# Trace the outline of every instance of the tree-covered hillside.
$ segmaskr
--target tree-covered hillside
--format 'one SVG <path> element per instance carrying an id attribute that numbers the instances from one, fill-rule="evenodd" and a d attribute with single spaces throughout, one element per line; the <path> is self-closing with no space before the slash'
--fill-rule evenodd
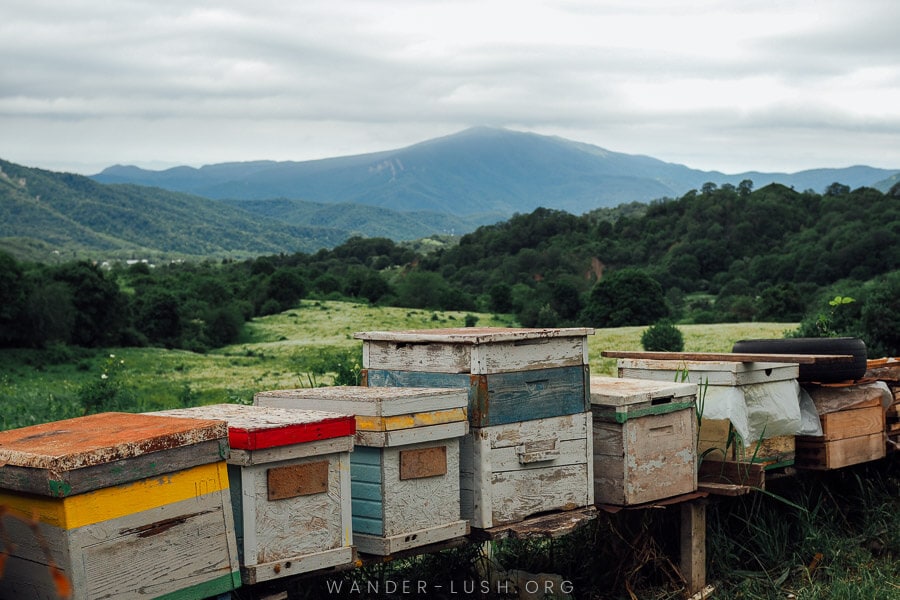
<path id="1" fill-rule="evenodd" d="M 488 293 L 500 309 L 506 296 L 525 322 L 554 321 L 553 311 L 564 321 L 577 322 L 589 292 L 604 274 L 627 268 L 638 268 L 661 285 L 674 317 L 713 320 L 790 320 L 802 317 L 820 289 L 845 279 L 865 281 L 900 267 L 900 201 L 897 186 L 886 195 L 872 188 L 849 189 L 841 184 L 831 185 L 826 193 L 798 192 L 774 183 L 754 192 L 749 180 L 736 187 L 708 184 L 677 199 L 652 202 L 641 215 L 613 217 L 604 209 L 581 217 L 542 208 L 462 237 L 459 246 L 426 260 L 422 267 L 440 273 L 452 284 L 473 295 Z M 542 309 L 546 318 L 536 319 Z M 573 305 L 579 297 L 583 306 Z"/>
<path id="2" fill-rule="evenodd" d="M 131 258 L 159 260 L 177 258 L 199 260 L 214 257 L 244 258 L 268 254 L 311 252 L 332 247 L 361 232 L 385 236 L 389 230 L 393 239 L 410 240 L 438 233 L 471 231 L 480 224 L 495 222 L 499 217 L 481 219 L 422 212 L 402 213 L 365 206 L 313 203 L 296 200 L 220 201 L 157 188 L 130 184 L 102 184 L 83 176 L 29 168 L 0 160 L 0 247 L 21 259 L 54 260 L 58 258 L 123 259 Z"/>
<path id="3" fill-rule="evenodd" d="M 800 192 L 774 184 L 755 191 L 748 179 L 737 186 L 708 184 L 679 198 L 603 209 L 582 216 L 541 208 L 461 237 L 458 245 L 423 253 L 385 238 L 353 238 L 332 249 L 218 263 L 118 266 L 108 271 L 86 263 L 30 264 L 0 254 L 0 345 L 47 345 L 55 342 L 95 345 L 118 343 L 166 345 L 200 350 L 236 340 L 246 319 L 289 309 L 301 298 L 341 299 L 414 308 L 512 313 L 522 326 L 594 326 L 648 325 L 665 319 L 678 322 L 803 321 L 803 331 L 817 335 L 841 333 L 863 336 L 875 353 L 900 353 L 900 184 L 883 193 L 873 188 L 851 189 L 836 182 L 823 194 Z"/>

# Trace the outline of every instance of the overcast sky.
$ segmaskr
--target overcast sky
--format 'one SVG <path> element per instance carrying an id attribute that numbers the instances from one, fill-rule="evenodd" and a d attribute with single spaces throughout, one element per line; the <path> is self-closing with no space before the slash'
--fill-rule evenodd
<path id="1" fill-rule="evenodd" d="M 700 169 L 733 173 L 751 170 L 784 171 L 863 164 L 900 170 L 900 2 L 893 0 L 548 0 L 544 1 L 320 0 L 3 0 L 0 11 L 0 158 L 28 166 L 90 174 L 116 163 L 155 168 L 262 159 L 305 160 L 393 149 L 481 124 L 556 135 L 621 152 L 646 155 Z"/>

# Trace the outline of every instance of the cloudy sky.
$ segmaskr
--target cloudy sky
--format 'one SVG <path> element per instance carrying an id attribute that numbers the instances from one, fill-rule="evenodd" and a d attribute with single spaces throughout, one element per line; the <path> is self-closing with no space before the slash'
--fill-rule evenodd
<path id="1" fill-rule="evenodd" d="M 0 11 L 0 158 L 28 166 L 90 174 L 116 163 L 154 168 L 261 159 L 306 160 L 397 148 L 480 124 L 561 136 L 621 152 L 647 155 L 701 169 L 733 173 L 750 170 L 787 171 L 863 164 L 900 169 L 900 3 L 894 0 L 255 0 L 3 0 Z"/>

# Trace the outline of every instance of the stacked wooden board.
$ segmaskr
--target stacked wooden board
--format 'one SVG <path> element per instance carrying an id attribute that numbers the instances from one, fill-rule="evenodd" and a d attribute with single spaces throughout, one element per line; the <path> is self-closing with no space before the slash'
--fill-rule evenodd
<path id="1" fill-rule="evenodd" d="M 353 563 L 355 559 L 351 528 L 350 458 L 356 425 L 353 415 L 321 411 L 284 409 L 228 404 L 214 405 L 157 412 L 152 414 L 185 418 L 219 419 L 228 423 L 230 452 L 227 459 L 236 536 L 243 582 L 249 584 Z"/>
<path id="2" fill-rule="evenodd" d="M 693 492 L 697 489 L 696 416 L 697 385 L 690 383 L 674 383 L 624 378 L 590 377 L 590 393 L 593 421 L 594 489 L 595 502 L 616 505 L 638 505 Z"/>
<path id="3" fill-rule="evenodd" d="M 672 382 L 681 380 L 698 385 L 700 420 L 698 452 L 710 459 L 731 462 L 744 462 L 762 464 L 771 468 L 790 465 L 794 461 L 795 447 L 795 433 L 799 430 L 801 419 L 797 378 L 799 366 L 792 363 L 744 362 L 721 360 L 669 360 L 622 358 L 618 360 L 618 373 L 620 377 Z"/>
<path id="4" fill-rule="evenodd" d="M 887 451 L 894 452 L 900 450 L 900 358 L 891 357 L 868 361 L 868 367 L 864 380 L 869 381 L 875 380 L 883 382 L 888 388 L 891 395 L 891 400 L 885 410 L 885 428 L 887 447 Z"/>
<path id="5" fill-rule="evenodd" d="M 382 556 L 466 535 L 469 527 L 460 512 L 460 440 L 469 430 L 466 418 L 467 396 L 466 391 L 440 388 L 375 388 L 338 386 L 322 388 L 267 391 L 255 394 L 254 403 L 259 406 L 295 409 L 339 411 L 355 415 L 357 429 L 350 461 L 353 541 L 360 552 Z"/>
<path id="6" fill-rule="evenodd" d="M 354 336 L 363 340 L 364 385 L 375 387 L 430 387 L 462 389 L 467 395 L 470 432 L 463 439 L 461 454 L 462 515 L 474 528 L 487 529 L 521 521 L 535 514 L 593 505 L 593 470 L 590 404 L 588 394 L 589 373 L 586 336 L 593 333 L 592 329 L 451 328 L 447 329 L 360 332 Z"/>
<path id="7" fill-rule="evenodd" d="M 73 599 L 157 597 L 204 598 L 230 592 L 241 585 L 226 464 L 223 459 L 227 451 L 227 427 L 223 421 L 188 419 L 119 413 L 104 413 L 0 432 L 0 505 L 5 506 L 4 531 L 14 543 L 0 582 L 0 598 L 55 599 L 61 596 L 55 582 L 66 581 Z"/>
<path id="8" fill-rule="evenodd" d="M 822 426 L 823 436 L 798 436 L 797 441 L 796 466 L 800 468 L 821 470 L 834 469 L 882 458 L 886 455 L 884 396 L 888 392 L 884 384 L 872 383 L 856 383 L 847 385 L 827 385 L 803 384 L 803 388 L 811 397 L 816 407 Z"/>

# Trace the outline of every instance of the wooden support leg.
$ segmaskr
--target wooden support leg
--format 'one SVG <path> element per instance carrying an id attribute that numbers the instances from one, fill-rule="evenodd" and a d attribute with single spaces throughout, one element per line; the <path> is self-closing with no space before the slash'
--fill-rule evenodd
<path id="1" fill-rule="evenodd" d="M 690 594 L 696 594 L 705 588 L 706 572 L 706 505 L 704 500 L 700 499 L 681 503 L 681 523 L 680 564 L 682 573 L 685 578 Z"/>

